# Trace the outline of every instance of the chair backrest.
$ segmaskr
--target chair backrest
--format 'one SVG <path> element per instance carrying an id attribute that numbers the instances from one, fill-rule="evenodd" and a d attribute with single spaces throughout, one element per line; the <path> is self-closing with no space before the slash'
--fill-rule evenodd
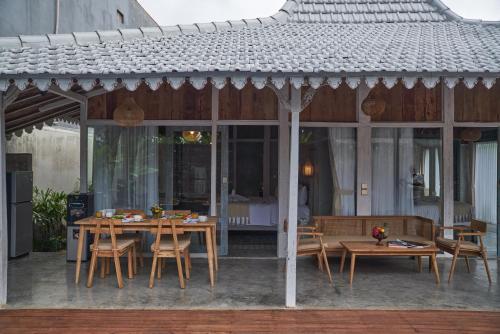
<path id="1" fill-rule="evenodd" d="M 154 247 L 155 250 L 158 250 L 160 245 L 162 235 L 172 235 L 172 239 L 174 244 L 174 247 L 177 251 L 179 249 L 178 240 L 178 235 L 184 234 L 184 228 L 180 225 L 184 224 L 182 219 L 167 219 L 161 218 L 157 220 L 157 227 L 151 229 L 151 233 L 156 235 Z"/>
<path id="2" fill-rule="evenodd" d="M 113 249 L 116 249 L 116 235 L 123 234 L 123 229 L 120 227 L 116 227 L 113 219 L 104 219 L 98 221 L 96 226 L 89 229 L 89 233 L 94 234 L 94 246 L 97 250 L 101 235 L 110 235 L 111 240 Z"/>
<path id="3" fill-rule="evenodd" d="M 471 229 L 482 233 L 486 233 L 487 231 L 487 223 L 479 220 L 473 219 L 471 219 L 471 223 L 470 225 Z"/>

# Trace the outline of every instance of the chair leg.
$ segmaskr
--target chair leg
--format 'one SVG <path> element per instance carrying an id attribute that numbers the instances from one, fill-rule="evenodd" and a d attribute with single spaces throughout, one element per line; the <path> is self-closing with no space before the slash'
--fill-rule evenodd
<path id="1" fill-rule="evenodd" d="M 322 255 L 324 262 L 324 266 L 326 267 L 327 275 L 328 273 L 330 283 L 332 283 L 333 282 L 331 272 L 329 266 L 328 260 L 326 254 L 327 253 L 323 250 L 321 255 Z"/>
<path id="2" fill-rule="evenodd" d="M 161 279 L 161 274 L 162 266 L 163 262 L 164 262 L 162 258 L 158 258 L 158 262 L 157 277 L 159 279 Z"/>
<path id="3" fill-rule="evenodd" d="M 135 242 L 132 247 L 132 254 L 133 266 L 134 274 L 137 274 L 137 254 L 136 248 L 137 244 Z"/>
<path id="4" fill-rule="evenodd" d="M 471 271 L 470 268 L 469 257 L 467 256 L 465 256 L 465 261 L 468 273 L 472 272 Z"/>
<path id="5" fill-rule="evenodd" d="M 133 260 L 134 256 L 133 251 L 134 247 L 133 247 L 127 252 L 128 276 L 129 279 L 133 279 L 134 274 L 133 269 Z"/>
<path id="6" fill-rule="evenodd" d="M 103 257 L 102 256 L 101 261 L 100 274 L 100 278 L 105 278 L 106 270 L 106 259 L 107 258 Z"/>
<path id="7" fill-rule="evenodd" d="M 490 285 L 492 283 L 491 274 L 489 268 L 489 266 L 487 260 L 487 256 L 486 252 L 483 252 L 481 256 L 483 259 L 486 271 Z"/>
<path id="8" fill-rule="evenodd" d="M 123 281 L 121 267 L 120 263 L 120 259 L 118 255 L 117 251 L 114 251 L 113 254 L 114 261 L 116 274 L 118 285 L 119 288 L 123 288 Z"/>
<path id="9" fill-rule="evenodd" d="M 453 258 L 449 274 L 448 283 L 450 283 L 452 279 L 455 269 L 456 263 L 458 256 L 458 255 L 456 252 L 453 257 Z"/>
<path id="10" fill-rule="evenodd" d="M 98 257 L 97 251 L 93 251 L 92 254 L 88 277 L 87 282 L 87 286 L 88 288 L 92 287 L 94 274 L 96 268 L 97 262 L 97 255 Z"/>
<path id="11" fill-rule="evenodd" d="M 105 258 L 106 260 L 106 275 L 109 275 L 110 273 L 111 262 L 111 258 L 107 257 L 109 258 Z"/>
<path id="12" fill-rule="evenodd" d="M 157 263 L 158 257 L 156 253 L 155 253 L 153 257 L 152 263 L 152 267 L 150 275 L 149 286 L 149 288 L 153 288 L 154 284 L 154 278 L 156 270 Z"/>
<path id="13" fill-rule="evenodd" d="M 183 271 L 182 264 L 180 256 L 180 254 L 176 254 L 176 259 L 178 272 L 179 280 L 180 285 L 181 289 L 184 289 L 185 287 Z"/>
<path id="14" fill-rule="evenodd" d="M 186 275 L 186 279 L 189 280 L 190 278 L 190 271 L 189 256 L 189 252 L 187 249 L 184 254 L 184 264 Z"/>
<path id="15" fill-rule="evenodd" d="M 318 263 L 318 267 L 321 271 L 325 271 L 323 269 L 323 262 L 322 255 L 323 254 L 320 253 L 316 254 L 316 255 Z"/>

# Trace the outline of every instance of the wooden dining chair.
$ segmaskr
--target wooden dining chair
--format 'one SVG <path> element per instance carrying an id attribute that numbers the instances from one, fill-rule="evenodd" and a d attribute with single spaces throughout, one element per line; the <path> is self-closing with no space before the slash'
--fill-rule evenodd
<path id="1" fill-rule="evenodd" d="M 328 275 L 330 283 L 333 282 L 331 273 L 328 261 L 326 252 L 325 245 L 322 240 L 323 233 L 317 232 L 315 226 L 298 226 L 297 229 L 297 256 L 315 256 L 317 259 L 319 268 L 322 272 L 325 268 Z"/>
<path id="2" fill-rule="evenodd" d="M 133 258 L 134 273 L 137 273 L 137 260 L 141 268 L 144 266 L 144 262 L 143 249 L 145 241 L 144 234 L 140 232 L 131 233 L 125 233 L 118 236 L 119 239 L 124 240 L 133 240 L 135 243 Z M 144 218 L 146 217 L 145 210 L 129 209 L 118 209 L 115 211 L 119 214 L 128 213 L 134 215 L 140 215 Z M 106 272 L 109 272 L 109 261 L 106 268 Z"/>
<path id="3" fill-rule="evenodd" d="M 87 283 L 87 287 L 92 287 L 94 275 L 97 265 L 98 258 L 113 258 L 114 262 L 117 280 L 119 288 L 123 288 L 123 282 L 120 261 L 120 257 L 127 255 L 128 265 L 128 278 L 133 279 L 133 256 L 135 244 L 133 240 L 125 240 L 117 239 L 117 235 L 124 233 L 120 227 L 115 227 L 113 220 L 109 219 L 98 222 L 96 227 L 90 229 L 90 233 L 94 235 L 94 240 L 90 247 L 92 253 L 88 277 Z M 108 239 L 103 238 L 104 235 L 110 235 Z"/>
<path id="4" fill-rule="evenodd" d="M 483 236 L 485 236 L 487 229 L 487 224 L 488 223 L 473 219 L 471 221 L 470 227 L 458 227 L 460 226 L 451 227 L 445 226 L 440 228 L 440 237 L 436 238 L 436 246 L 443 251 L 453 255 L 452 263 L 449 274 L 448 282 L 451 282 L 455 270 L 457 258 L 460 257 L 464 257 L 468 272 L 470 273 L 470 268 L 469 257 L 479 257 L 483 259 L 484 265 L 490 285 L 492 283 L 491 276 L 487 260 L 487 250 L 483 241 Z M 458 240 L 452 239 L 444 238 L 444 231 L 447 229 L 457 230 Z M 476 242 L 469 241 L 465 240 L 465 237 L 475 237 L 477 238 Z"/>
<path id="5" fill-rule="evenodd" d="M 158 279 L 161 279 L 162 261 L 163 258 L 175 258 L 176 262 L 180 286 L 183 290 L 185 286 L 181 256 L 184 257 L 184 265 L 186 273 L 186 278 L 190 279 L 190 273 L 191 261 L 189 252 L 189 248 L 191 241 L 190 239 L 182 237 L 184 230 L 182 227 L 183 221 L 182 219 L 158 219 L 158 228 L 152 229 L 152 233 L 157 235 L 155 241 L 151 246 L 151 250 L 153 254 L 153 258 L 149 284 L 149 288 L 153 288 L 155 272 L 157 272 Z M 163 235 L 167 235 L 167 238 L 162 238 Z"/>

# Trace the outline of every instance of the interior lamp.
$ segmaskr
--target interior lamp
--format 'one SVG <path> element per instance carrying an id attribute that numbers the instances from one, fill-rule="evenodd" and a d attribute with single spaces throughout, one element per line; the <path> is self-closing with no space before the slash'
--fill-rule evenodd
<path id="1" fill-rule="evenodd" d="M 195 143 L 193 142 L 198 142 L 201 138 L 201 132 L 199 131 L 190 130 L 188 131 L 183 131 L 182 134 L 183 139 L 188 142 Z"/>
<path id="2" fill-rule="evenodd" d="M 309 160 L 305 162 L 302 168 L 302 172 L 304 176 L 309 177 L 313 176 L 314 172 L 314 167 L 311 161 Z"/>

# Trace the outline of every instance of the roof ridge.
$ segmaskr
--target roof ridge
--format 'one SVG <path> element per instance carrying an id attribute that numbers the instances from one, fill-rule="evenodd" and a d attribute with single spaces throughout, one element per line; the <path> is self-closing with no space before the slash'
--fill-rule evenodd
<path id="1" fill-rule="evenodd" d="M 80 45 L 97 44 L 112 41 L 126 41 L 139 38 L 169 36 L 183 34 L 223 31 L 248 27 L 255 27 L 287 22 L 299 0 L 287 0 L 277 13 L 270 16 L 251 19 L 229 20 L 217 22 L 216 21 L 199 23 L 170 25 L 171 26 L 161 26 L 161 25 L 146 27 L 115 29 L 111 30 L 99 30 L 84 32 L 75 32 L 64 34 L 20 35 L 11 37 L 0 37 L 0 49 L 13 49 L 25 47 L 39 48 L 44 47 L 62 45 Z"/>

